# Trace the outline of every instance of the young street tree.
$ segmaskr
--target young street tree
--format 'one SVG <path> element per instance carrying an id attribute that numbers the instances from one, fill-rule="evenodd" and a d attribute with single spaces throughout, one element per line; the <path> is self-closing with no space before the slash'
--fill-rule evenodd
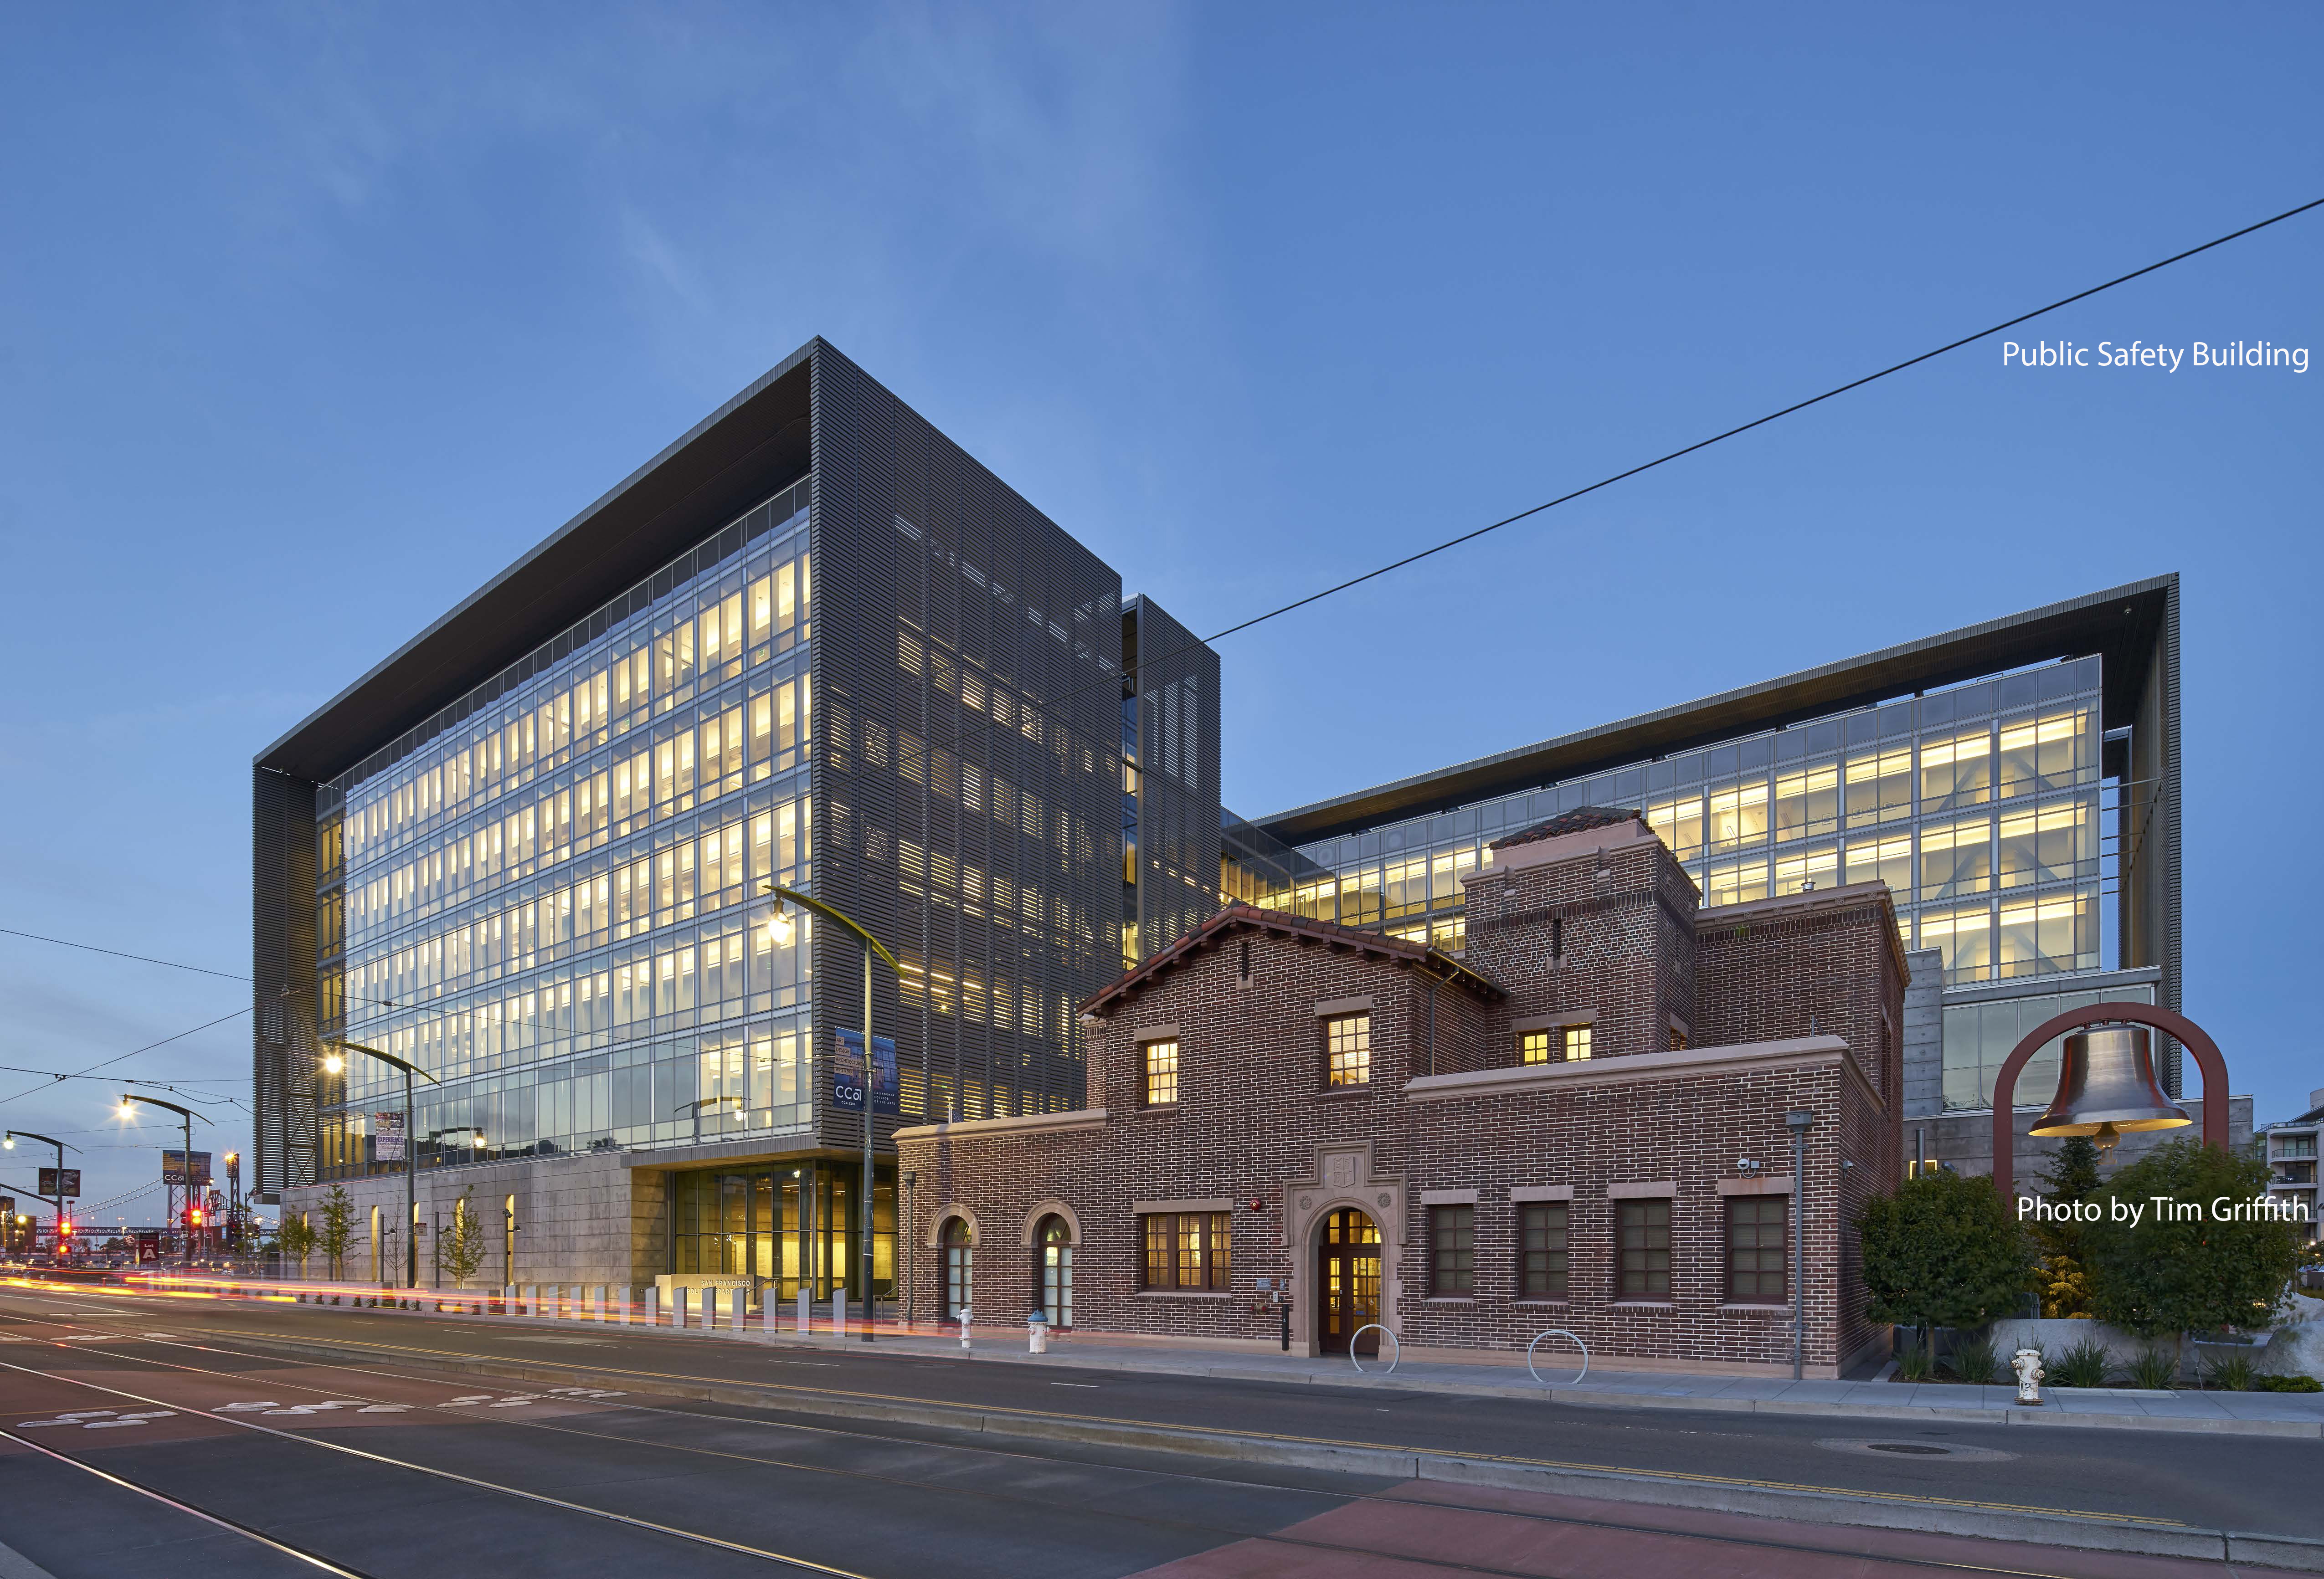
<path id="1" fill-rule="evenodd" d="M 275 1235 L 277 1248 L 284 1258 L 296 1260 L 300 1264 L 300 1274 L 304 1276 L 306 1262 L 316 1247 L 316 1232 L 303 1215 L 292 1215 L 286 1212 L 281 1218 Z"/>
<path id="2" fill-rule="evenodd" d="M 473 1185 L 469 1187 L 456 1203 L 452 1224 L 438 1244 L 445 1271 L 448 1272 L 456 1287 L 466 1284 L 475 1277 L 484 1262 L 487 1251 L 486 1237 L 475 1204 Z"/>
<path id="3" fill-rule="evenodd" d="M 353 1239 L 355 1222 L 355 1205 L 342 1185 L 334 1184 L 321 1204 L 323 1225 L 317 1236 L 318 1245 L 325 1255 L 328 1270 L 327 1275 L 335 1279 L 344 1276 L 344 1262 Z"/>
<path id="4" fill-rule="evenodd" d="M 2078 1221 L 2052 1221 L 2034 1225 L 2032 1231 L 2042 1253 L 2042 1266 L 2039 1281 L 2043 1317 L 2049 1318 L 2087 1317 L 2090 1316 L 2082 1225 Z M 2054 1206 L 2069 1206 L 2089 1197 L 2101 1183 L 2101 1157 L 2094 1143 L 2087 1136 L 2064 1137 L 2044 1176 L 2046 1198 Z"/>
<path id="5" fill-rule="evenodd" d="M 1988 1180 L 1940 1171 L 1905 1180 L 1894 1194 L 1869 1201 L 1858 1225 L 1871 1319 L 1925 1329 L 1939 1326 L 1960 1328 L 1978 1327 L 2009 1311 L 2032 1284 L 2034 1248 Z"/>
<path id="6" fill-rule="evenodd" d="M 2267 1195 L 2270 1167 L 2253 1152 L 2233 1152 L 2188 1139 L 2164 1144 L 2121 1170 L 2093 1198 L 2107 1203 L 2103 1217 L 2082 1227 L 2092 1308 L 2098 1318 L 2142 1336 L 2157 1337 L 2226 1328 L 2264 1327 L 2302 1255 L 2293 1225 L 2264 1220 L 2216 1221 L 2214 1202 L 2246 1206 Z M 2158 1197 L 2179 1208 L 2167 1214 L 2158 1210 Z"/>

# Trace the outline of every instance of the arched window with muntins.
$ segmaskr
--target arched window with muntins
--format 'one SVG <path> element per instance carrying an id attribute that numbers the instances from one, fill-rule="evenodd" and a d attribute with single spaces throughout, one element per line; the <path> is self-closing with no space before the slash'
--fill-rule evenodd
<path id="1" fill-rule="evenodd" d="M 1042 1220 L 1036 1232 L 1036 1301 L 1053 1328 L 1067 1328 L 1073 1325 L 1073 1268 L 1074 1248 L 1070 1226 L 1064 1217 L 1052 1214 Z"/>
<path id="2" fill-rule="evenodd" d="M 956 1216 L 947 1218 L 940 1236 L 943 1286 L 944 1316 L 946 1320 L 957 1320 L 962 1310 L 972 1306 L 973 1250 L 966 1220 Z"/>

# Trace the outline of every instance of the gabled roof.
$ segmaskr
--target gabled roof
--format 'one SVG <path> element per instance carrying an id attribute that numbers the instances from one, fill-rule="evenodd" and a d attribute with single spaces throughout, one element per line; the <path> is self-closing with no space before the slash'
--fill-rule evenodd
<path id="1" fill-rule="evenodd" d="M 1190 961 L 1201 950 L 1247 927 L 1302 938 L 1411 964 L 1449 984 L 1461 986 L 1481 997 L 1506 997 L 1506 990 L 1448 954 L 1424 944 L 1235 902 L 1200 926 L 1108 986 L 1080 1006 L 1084 1014 L 1105 1015 L 1133 990 L 1155 981 L 1169 969 Z"/>
<path id="2" fill-rule="evenodd" d="M 1571 810 L 1529 828 L 1491 842 L 1488 847 L 1495 850 L 1640 820 L 1640 811 L 1590 806 Z"/>

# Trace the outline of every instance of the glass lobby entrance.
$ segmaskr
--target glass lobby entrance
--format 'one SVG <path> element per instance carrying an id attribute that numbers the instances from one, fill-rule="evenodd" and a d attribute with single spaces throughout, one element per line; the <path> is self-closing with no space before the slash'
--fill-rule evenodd
<path id="1" fill-rule="evenodd" d="M 817 1301 L 844 1289 L 857 1306 L 862 1302 L 859 1226 L 860 1164 L 812 1160 L 802 1162 L 681 1172 L 675 1177 L 672 1271 L 681 1274 L 718 1274 L 751 1277 L 754 1308 L 770 1298 L 787 1304 L 804 1288 Z M 872 1298 L 884 1300 L 896 1297 L 896 1250 L 893 1168 L 875 1168 Z"/>

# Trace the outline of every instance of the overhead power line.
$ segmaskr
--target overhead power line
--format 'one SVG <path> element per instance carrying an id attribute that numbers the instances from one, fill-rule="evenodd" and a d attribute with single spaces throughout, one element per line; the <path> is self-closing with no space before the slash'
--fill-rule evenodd
<path id="1" fill-rule="evenodd" d="M 5 1106 L 65 1080 L 91 1075 L 97 1070 L 176 1042 L 251 1012 L 246 1005 L 202 1024 L 88 1066 L 80 1071 L 52 1076 L 40 1086 L 29 1088 L 5 1097 L 0 1097 L 0 1106 Z"/>
<path id="2" fill-rule="evenodd" d="M 1159 654 L 1140 656 L 1139 668 L 1153 665 L 1241 632 L 1751 431 L 2224 245 L 2324 206 L 2321 197 L 2008 318 L 1666 453 L 1478 528 L 1446 539 Z M 958 743 L 976 728 L 1007 730 L 1012 726 L 981 717 L 976 725 L 927 744 L 927 750 Z M 1054 704 L 1103 686 L 1119 684 L 1119 678 L 1091 683 L 1059 693 L 1043 710 L 1054 711 Z"/>
<path id="3" fill-rule="evenodd" d="M 32 933 L 16 929 L 0 927 L 0 934 L 11 935 L 88 951 L 247 983 L 251 978 L 245 976 L 153 957 Z"/>

